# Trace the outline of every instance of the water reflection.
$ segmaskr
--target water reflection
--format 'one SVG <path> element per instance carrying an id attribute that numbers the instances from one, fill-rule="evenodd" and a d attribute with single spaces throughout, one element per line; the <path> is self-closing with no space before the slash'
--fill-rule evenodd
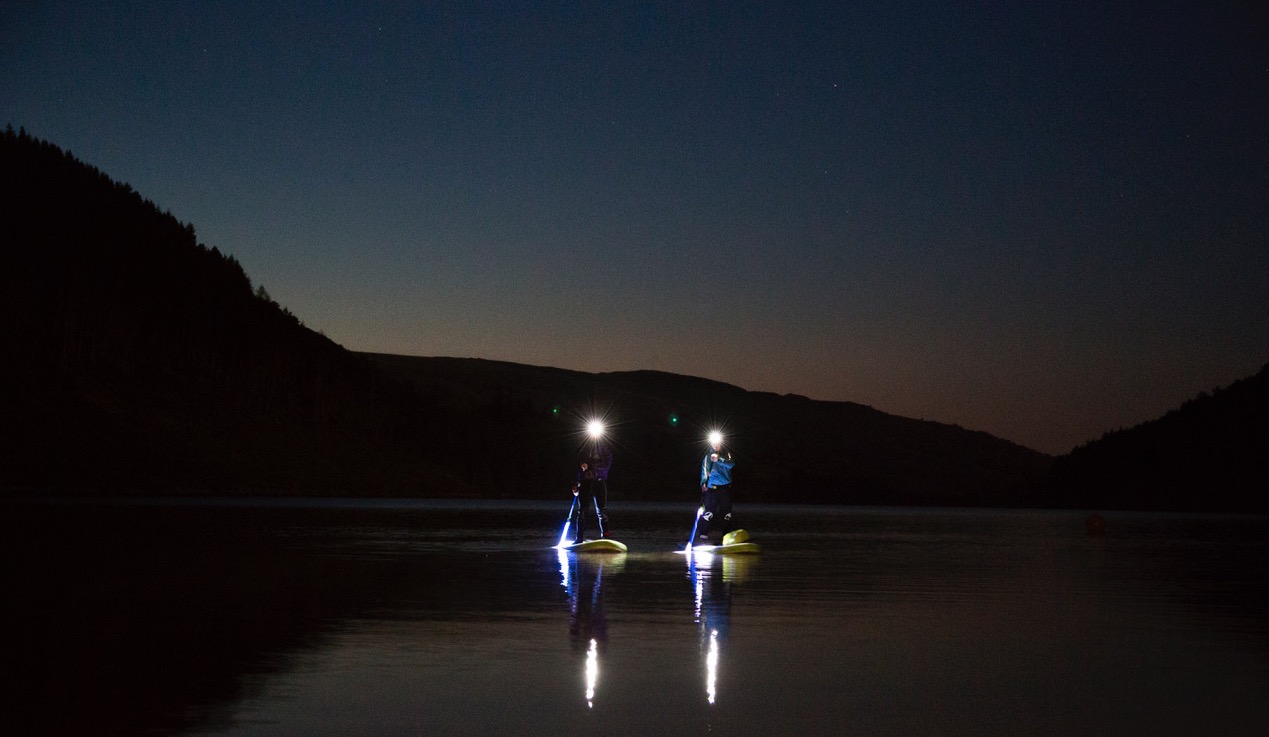
<path id="1" fill-rule="evenodd" d="M 692 586 L 694 597 L 694 620 L 698 627 L 698 640 L 703 661 L 706 702 L 711 705 L 716 704 L 721 656 L 730 635 L 733 584 L 743 581 L 755 559 L 742 556 L 716 555 L 706 552 L 691 552 L 685 556 L 688 568 L 688 578 Z"/>
<path id="2" fill-rule="evenodd" d="M 764 512 L 761 527 L 772 552 L 761 557 L 642 553 L 599 555 L 542 550 L 542 532 L 560 524 L 557 508 L 458 506 L 392 510 L 166 506 L 9 508 L 0 520 L 12 562 L 8 669 L 17 675 L 5 721 L 11 734 L 261 737 L 361 734 L 408 737 L 425 734 L 644 735 L 1116 734 L 1123 737 L 1207 734 L 1260 737 L 1269 723 L 1269 526 L 1264 519 L 1115 516 L 1102 536 L 1088 537 L 1083 514 L 919 511 Z M 680 508 L 647 511 L 634 550 L 666 549 L 683 526 Z"/>
<path id="3" fill-rule="evenodd" d="M 562 549 L 557 551 L 560 568 L 561 585 L 565 590 L 569 605 L 569 640 L 573 652 L 585 652 L 583 671 L 584 694 L 588 707 L 593 708 L 600 674 L 600 656 L 606 649 L 608 637 L 607 619 L 604 608 L 603 588 L 605 569 L 610 573 L 621 570 L 625 562 L 625 554 L 580 554 Z"/>

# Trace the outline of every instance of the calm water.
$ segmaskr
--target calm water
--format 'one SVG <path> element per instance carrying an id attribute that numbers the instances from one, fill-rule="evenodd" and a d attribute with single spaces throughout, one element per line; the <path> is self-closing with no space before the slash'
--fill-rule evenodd
<path id="1" fill-rule="evenodd" d="M 677 553 L 690 531 L 694 506 L 612 506 L 613 523 L 632 551 L 618 556 L 561 554 L 553 550 L 567 506 L 553 504 L 320 504 L 222 503 L 6 506 L 8 589 L 10 720 L 25 734 L 322 735 L 1269 735 L 1269 580 L 1266 518 L 1109 514 L 1105 535 L 1089 536 L 1081 513 L 741 507 L 742 523 L 765 548 L 760 556 L 700 560 Z"/>

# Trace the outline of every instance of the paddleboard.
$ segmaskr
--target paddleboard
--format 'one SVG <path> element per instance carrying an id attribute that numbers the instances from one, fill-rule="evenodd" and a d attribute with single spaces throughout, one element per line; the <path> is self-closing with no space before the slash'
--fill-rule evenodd
<path id="1" fill-rule="evenodd" d="M 742 542 L 740 543 L 718 545 L 696 545 L 692 546 L 689 552 L 694 553 L 705 553 L 718 555 L 733 554 L 748 554 L 759 553 L 761 549 L 756 543 L 748 542 Z"/>
<path id="2" fill-rule="evenodd" d="M 604 538 L 605 539 L 585 540 L 581 542 L 563 546 L 563 550 L 579 552 L 627 552 L 627 546 L 623 543 L 616 540 Z"/>
<path id="3" fill-rule="evenodd" d="M 717 545 L 704 544 L 691 546 L 689 550 L 680 551 L 685 553 L 692 552 L 715 554 L 750 554 L 760 552 L 760 546 L 749 541 L 750 533 L 743 529 L 738 529 L 724 535 L 721 540 L 721 544 Z"/>

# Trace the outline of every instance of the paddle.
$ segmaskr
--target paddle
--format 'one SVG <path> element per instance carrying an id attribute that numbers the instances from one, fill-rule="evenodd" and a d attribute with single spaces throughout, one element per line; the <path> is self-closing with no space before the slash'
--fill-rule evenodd
<path id="1" fill-rule="evenodd" d="M 685 552 L 690 552 L 692 549 L 701 516 L 702 516 L 704 511 L 703 506 L 698 508 L 692 530 Z"/>
<path id="2" fill-rule="evenodd" d="M 562 548 L 566 546 L 567 539 L 569 528 L 572 523 L 573 512 L 578 503 L 578 497 L 574 496 L 567 516 L 561 534 L 559 541 L 556 547 L 558 548 Z"/>

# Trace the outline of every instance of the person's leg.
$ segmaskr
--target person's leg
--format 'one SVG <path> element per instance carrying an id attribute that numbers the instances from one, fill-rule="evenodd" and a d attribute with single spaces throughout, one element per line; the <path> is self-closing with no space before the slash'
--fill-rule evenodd
<path id="1" fill-rule="evenodd" d="M 718 502 L 718 495 L 716 490 L 712 489 L 707 489 L 704 493 L 702 503 L 704 510 L 700 522 L 698 536 L 704 539 L 709 539 L 710 530 L 716 518 Z"/>
<path id="2" fill-rule="evenodd" d="M 612 537 L 610 526 L 610 521 L 606 511 L 607 497 L 607 487 L 606 480 L 597 480 L 595 483 L 595 495 L 599 516 L 600 527 L 605 537 Z"/>
<path id="3" fill-rule="evenodd" d="M 593 482 L 584 479 L 580 484 L 579 488 L 578 507 L 578 513 L 575 537 L 575 542 L 581 543 L 585 538 L 586 526 L 586 522 L 588 515 L 593 514 Z"/>
<path id="4" fill-rule="evenodd" d="M 735 529 L 732 511 L 732 490 L 730 486 L 717 492 L 718 496 L 717 514 L 719 521 L 719 537 Z"/>

